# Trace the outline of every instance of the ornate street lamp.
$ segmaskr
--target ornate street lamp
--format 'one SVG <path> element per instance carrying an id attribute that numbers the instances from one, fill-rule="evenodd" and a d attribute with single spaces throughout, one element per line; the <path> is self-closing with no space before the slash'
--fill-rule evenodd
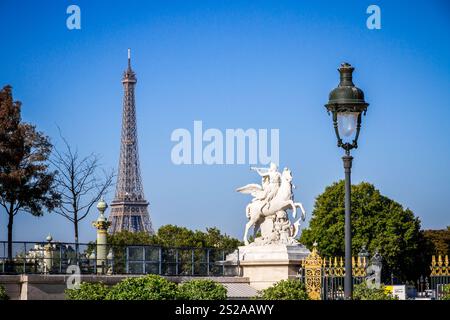
<path id="1" fill-rule="evenodd" d="M 352 299 L 352 271 L 351 234 L 351 169 L 353 157 L 350 155 L 350 151 L 358 147 L 357 143 L 360 131 L 362 114 L 365 115 L 368 105 L 365 101 L 363 91 L 354 85 L 352 79 L 352 74 L 354 69 L 349 63 L 343 63 L 338 70 L 340 74 L 340 82 L 338 86 L 330 92 L 328 102 L 325 106 L 329 114 L 331 113 L 335 132 L 337 139 L 337 146 L 342 147 L 345 151 L 345 155 L 342 157 L 345 171 L 345 269 L 344 294 L 346 299 Z"/>

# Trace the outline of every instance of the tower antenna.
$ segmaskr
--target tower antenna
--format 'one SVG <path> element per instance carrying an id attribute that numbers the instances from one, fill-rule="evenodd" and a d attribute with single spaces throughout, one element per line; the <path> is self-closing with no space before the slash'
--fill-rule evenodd
<path id="1" fill-rule="evenodd" d="M 132 49 L 128 48 L 128 68 L 131 68 L 131 50 Z"/>

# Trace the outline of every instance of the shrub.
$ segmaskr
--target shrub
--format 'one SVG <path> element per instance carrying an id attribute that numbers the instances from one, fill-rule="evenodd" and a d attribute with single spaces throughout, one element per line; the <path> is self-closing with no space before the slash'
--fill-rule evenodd
<path id="1" fill-rule="evenodd" d="M 398 300 L 398 298 L 386 292 L 384 285 L 382 285 L 378 288 L 369 288 L 365 282 L 361 283 L 354 286 L 353 295 L 353 300 Z"/>
<path id="2" fill-rule="evenodd" d="M 301 281 L 293 279 L 288 280 L 282 280 L 278 282 L 272 286 L 260 292 L 259 298 L 267 300 L 308 300 L 309 298 L 304 285 Z"/>
<path id="3" fill-rule="evenodd" d="M 446 284 L 448 285 L 443 285 L 442 291 L 443 289 L 443 294 L 441 298 L 441 300 L 450 300 L 450 284 Z"/>
<path id="4" fill-rule="evenodd" d="M 68 300 L 104 300 L 109 290 L 108 286 L 100 282 L 96 283 L 82 282 L 78 289 L 65 289 L 65 293 Z"/>
<path id="5" fill-rule="evenodd" d="M 175 283 L 171 282 L 160 276 L 156 275 L 145 275 L 147 276 L 128 278 L 123 280 L 111 288 L 106 297 L 107 300 L 166 300 L 175 299 L 177 296 L 177 286 Z"/>
<path id="6" fill-rule="evenodd" d="M 193 280 L 180 284 L 178 288 L 178 296 L 180 299 L 193 300 L 225 300 L 227 297 L 227 289 L 223 285 L 212 280 L 205 280 L 201 279 L 199 280 Z"/>
<path id="7" fill-rule="evenodd" d="M 0 286 L 0 300 L 9 300 L 9 297 L 6 293 L 6 292 L 5 288 L 1 285 Z"/>

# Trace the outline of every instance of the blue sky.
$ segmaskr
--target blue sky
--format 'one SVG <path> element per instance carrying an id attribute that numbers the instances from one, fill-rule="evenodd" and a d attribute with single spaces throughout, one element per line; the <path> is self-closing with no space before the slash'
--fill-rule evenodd
<path id="1" fill-rule="evenodd" d="M 360 146 L 354 153 L 353 182 L 367 181 L 373 183 L 385 195 L 412 209 L 421 220 L 423 228 L 442 228 L 450 224 L 450 38 L 450 5 L 445 1 L 195 1 L 62 1 L 0 1 L 0 27 L 2 31 L 0 57 L 0 85 L 12 84 L 14 98 L 23 102 L 23 119 L 34 124 L 52 138 L 54 145 L 59 146 L 57 126 L 61 127 L 63 134 L 82 154 L 99 153 L 106 168 L 116 168 L 119 154 L 122 93 L 121 75 L 126 66 L 127 48 L 132 48 L 132 63 L 138 78 L 136 97 L 141 168 L 146 197 L 150 204 L 151 219 L 156 227 L 170 223 L 198 229 L 216 225 L 226 233 L 241 238 L 246 220 L 244 210 L 249 198 L 234 191 L 237 187 L 259 180 L 247 165 L 177 166 L 171 162 L 171 132 L 178 128 L 193 129 L 193 120 L 202 120 L 205 128 L 280 129 L 280 164 L 293 170 L 296 199 L 305 205 L 309 220 L 315 197 L 328 185 L 343 177 L 342 151 L 337 148 L 330 118 L 324 108 L 330 90 L 338 84 L 338 65 L 346 60 L 355 66 L 354 83 L 363 89 L 370 104 L 360 136 Z M 14 240 L 42 240 L 50 231 L 56 240 L 72 241 L 73 233 L 68 221 L 52 213 L 38 219 L 22 213 L 15 217 Z M 368 30 L 366 9 L 371 3 L 381 7 L 381 30 Z M 81 30 L 68 30 L 66 8 L 73 3 L 81 8 Z M 81 225 L 81 241 L 92 241 L 96 235 L 91 223 L 98 215 L 95 211 Z M 0 214 L 0 239 L 6 239 L 6 214 Z M 105 200 L 112 201 L 113 192 Z"/>

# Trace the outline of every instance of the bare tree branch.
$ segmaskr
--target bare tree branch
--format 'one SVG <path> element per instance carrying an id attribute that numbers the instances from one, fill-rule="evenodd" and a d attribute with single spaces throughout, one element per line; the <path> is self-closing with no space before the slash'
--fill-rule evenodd
<path id="1" fill-rule="evenodd" d="M 101 197 L 107 193 L 112 185 L 115 175 L 112 169 L 109 173 L 104 170 L 99 175 L 99 171 L 101 167 L 99 157 L 93 153 L 85 157 L 80 157 L 77 150 L 73 150 L 68 142 L 63 136 L 58 126 L 59 133 L 64 146 L 62 151 L 55 148 L 51 162 L 57 171 L 57 175 L 55 178 L 57 189 L 61 197 L 59 207 L 55 209 L 55 212 L 67 219 L 73 224 L 75 231 L 75 242 L 78 243 L 78 225 L 80 221 L 87 217 L 91 210 Z"/>

